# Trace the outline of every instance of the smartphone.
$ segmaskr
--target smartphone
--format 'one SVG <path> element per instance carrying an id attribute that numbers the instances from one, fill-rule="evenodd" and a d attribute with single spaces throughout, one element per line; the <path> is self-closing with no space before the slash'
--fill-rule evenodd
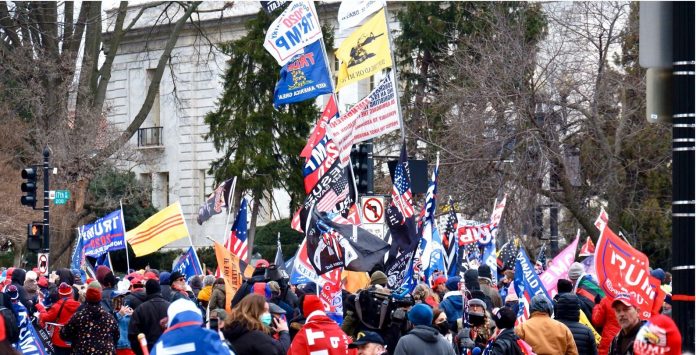
<path id="1" fill-rule="evenodd" d="M 209 320 L 209 329 L 218 330 L 219 326 L 218 325 L 218 318 L 212 318 L 210 319 Z"/>

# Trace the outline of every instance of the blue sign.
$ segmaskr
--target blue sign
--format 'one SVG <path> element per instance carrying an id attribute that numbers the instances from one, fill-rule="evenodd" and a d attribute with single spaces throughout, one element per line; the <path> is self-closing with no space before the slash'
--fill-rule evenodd
<path id="1" fill-rule="evenodd" d="M 71 269 L 80 269 L 84 261 L 84 251 L 83 247 L 82 238 L 79 234 L 76 239 L 76 243 L 75 248 L 71 256 Z"/>
<path id="2" fill-rule="evenodd" d="M 274 93 L 274 107 L 279 107 L 280 105 L 298 102 L 314 98 L 322 94 L 332 93 L 331 77 L 328 72 L 320 40 L 306 46 L 303 53 L 297 55 L 289 62 L 282 67 L 280 74 L 280 78 L 276 85 Z"/>
<path id="3" fill-rule="evenodd" d="M 84 225 L 79 228 L 85 256 L 97 257 L 107 252 L 126 248 L 125 239 L 125 230 L 121 210 L 117 210 L 99 219 L 92 224 Z"/>
<path id="4" fill-rule="evenodd" d="M 182 255 L 174 266 L 172 271 L 178 271 L 187 276 L 187 278 L 197 275 L 202 275 L 203 273 L 201 269 L 200 263 L 194 248 L 191 246 L 184 255 Z"/>

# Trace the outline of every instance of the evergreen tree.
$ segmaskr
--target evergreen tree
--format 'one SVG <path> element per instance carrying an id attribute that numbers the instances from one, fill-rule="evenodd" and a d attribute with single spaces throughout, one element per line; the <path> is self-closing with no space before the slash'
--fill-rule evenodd
<path id="1" fill-rule="evenodd" d="M 238 177 L 234 200 L 237 207 L 242 192 L 250 191 L 254 200 L 248 244 L 253 245 L 256 217 L 259 211 L 261 198 L 270 197 L 274 188 L 284 188 L 291 196 L 290 210 L 294 210 L 304 198 L 302 170 L 303 159 L 298 156 L 306 142 L 310 126 L 318 117 L 319 111 L 312 100 L 289 105 L 275 110 L 273 106 L 273 93 L 281 68 L 263 46 L 266 32 L 274 18 L 260 10 L 256 17 L 246 23 L 247 36 L 221 45 L 223 53 L 230 56 L 224 78 L 224 91 L 218 100 L 216 110 L 206 114 L 205 121 L 211 129 L 205 138 L 212 141 L 217 151 L 223 153 L 222 157 L 212 162 L 210 170 L 218 182 L 233 176 Z M 324 29 L 327 48 L 331 47 L 330 31 Z"/>

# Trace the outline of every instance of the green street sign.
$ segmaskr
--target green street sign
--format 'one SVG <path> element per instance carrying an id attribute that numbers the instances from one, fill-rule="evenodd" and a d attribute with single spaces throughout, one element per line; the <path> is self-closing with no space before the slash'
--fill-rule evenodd
<path id="1" fill-rule="evenodd" d="M 55 192 L 55 196 L 54 203 L 57 205 L 62 205 L 67 203 L 67 202 L 70 198 L 70 194 L 69 190 L 56 190 Z"/>

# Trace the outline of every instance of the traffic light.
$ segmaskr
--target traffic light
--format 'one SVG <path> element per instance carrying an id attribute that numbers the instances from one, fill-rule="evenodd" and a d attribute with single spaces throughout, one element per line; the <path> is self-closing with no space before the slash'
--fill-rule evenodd
<path id="1" fill-rule="evenodd" d="M 351 160 L 357 187 L 358 193 L 363 194 L 373 193 L 373 170 L 372 147 L 372 143 L 368 142 L 354 146 L 351 151 Z"/>
<path id="2" fill-rule="evenodd" d="M 30 167 L 22 170 L 21 177 L 26 181 L 21 184 L 21 191 L 26 194 L 21 197 L 21 204 L 27 206 L 34 208 L 36 207 L 37 172 L 34 167 Z"/>
<path id="3" fill-rule="evenodd" d="M 43 224 L 38 222 L 32 222 L 27 225 L 28 230 L 27 231 L 27 249 L 31 251 L 38 251 L 41 249 L 43 236 Z"/>

